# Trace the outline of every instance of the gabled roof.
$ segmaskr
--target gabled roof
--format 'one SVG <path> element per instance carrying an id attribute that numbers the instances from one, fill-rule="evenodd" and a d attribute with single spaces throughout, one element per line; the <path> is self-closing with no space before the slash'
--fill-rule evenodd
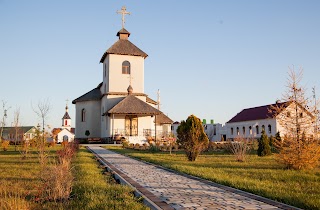
<path id="1" fill-rule="evenodd" d="M 157 109 L 151 106 L 145 102 L 139 99 L 132 95 L 128 95 L 117 104 L 113 107 L 107 111 L 107 113 L 112 114 L 138 114 L 157 115 L 162 113 Z"/>
<path id="2" fill-rule="evenodd" d="M 172 120 L 167 116 L 163 113 L 161 111 L 161 114 L 156 116 L 156 124 L 172 124 L 173 122 L 173 120 Z"/>
<path id="3" fill-rule="evenodd" d="M 119 39 L 119 40 L 110 47 L 103 55 L 100 61 L 101 64 L 102 62 L 103 64 L 104 60 L 108 54 L 127 55 L 136 56 L 140 56 L 146 58 L 148 55 L 128 40 Z"/>
<path id="4" fill-rule="evenodd" d="M 292 103 L 288 102 L 281 102 L 283 103 L 278 103 L 266 105 L 264 106 L 256 107 L 245 109 L 243 110 L 227 122 L 228 123 L 238 122 L 247 121 L 259 120 L 264 119 L 272 118 L 276 115 L 275 111 L 270 107 L 274 107 L 276 106 L 285 108 L 289 106 Z M 271 113 L 269 111 L 270 109 Z"/>
<path id="5" fill-rule="evenodd" d="M 21 126 L 17 127 L 20 133 L 21 132 L 26 133 L 32 129 L 36 127 L 34 126 Z M 14 127 L 3 127 L 3 134 L 13 132 L 11 131 L 15 131 L 16 128 Z"/>
<path id="6" fill-rule="evenodd" d="M 100 100 L 102 96 L 101 93 L 100 88 L 102 84 L 101 82 L 97 87 L 83 95 L 77 98 L 72 101 L 72 104 L 74 104 L 78 102 L 87 101 L 95 101 Z"/>

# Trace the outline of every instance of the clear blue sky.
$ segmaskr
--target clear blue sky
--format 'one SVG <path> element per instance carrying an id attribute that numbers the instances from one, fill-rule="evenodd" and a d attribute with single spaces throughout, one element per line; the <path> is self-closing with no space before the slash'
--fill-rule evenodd
<path id="1" fill-rule="evenodd" d="M 320 1 L 272 0 L 267 1 L 209 0 L 197 1 L 191 0 L 179 1 L 165 0 L 159 1 L 137 0 L 118 1 L 110 0 L 79 1 L 73 0 L 64 1 L 60 0 L 51 1 L 35 0 L 0 0 L 0 100 L 6 101 L 11 108 L 8 113 L 7 124 L 13 122 L 13 112 L 16 107 L 21 108 L 21 120 L 23 125 L 35 125 L 41 120 L 32 112 L 31 103 L 35 106 L 41 100 L 49 98 L 51 108 L 47 121 L 52 127 L 60 127 L 66 101 L 69 98 L 69 112 L 74 124 L 75 118 L 75 108 L 71 101 L 97 86 L 102 80 L 102 66 L 99 61 L 104 52 L 117 40 L 116 34 L 121 28 L 121 16 L 116 13 L 124 4 L 131 13 L 126 22 L 126 29 L 131 32 L 130 40 L 149 55 L 145 62 L 145 92 L 155 100 L 157 89 L 161 90 L 162 111 L 176 121 L 186 119 L 191 113 L 201 118 L 212 119 L 223 124 L 243 109 L 272 103 L 281 97 L 285 89 L 288 67 L 292 65 L 304 67 L 304 78 L 303 83 L 311 93 L 311 87 L 316 86 L 320 94 Z M 0 106 L 1 117 L 3 112 Z"/>

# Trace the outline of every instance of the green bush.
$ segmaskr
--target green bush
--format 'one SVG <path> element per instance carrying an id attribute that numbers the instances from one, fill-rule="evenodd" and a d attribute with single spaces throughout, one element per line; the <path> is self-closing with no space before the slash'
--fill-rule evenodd
<path id="1" fill-rule="evenodd" d="M 258 148 L 257 152 L 258 156 L 264 156 L 271 155 L 271 149 L 268 136 L 266 134 L 264 130 L 262 130 L 261 136 L 259 140 L 258 141 Z"/>
<path id="2" fill-rule="evenodd" d="M 185 122 L 183 120 L 177 130 L 178 136 L 178 138 L 177 143 L 180 144 L 185 151 L 187 157 L 189 161 L 195 161 L 197 157 L 203 150 L 207 149 L 209 143 L 209 139 L 204 131 L 202 123 L 200 119 L 193 115 L 190 115 Z"/>

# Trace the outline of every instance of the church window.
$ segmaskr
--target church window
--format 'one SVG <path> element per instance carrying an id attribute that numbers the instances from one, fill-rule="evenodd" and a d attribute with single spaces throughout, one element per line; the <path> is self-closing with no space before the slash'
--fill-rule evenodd
<path id="1" fill-rule="evenodd" d="M 239 127 L 236 128 L 237 132 L 237 135 L 241 134 L 239 132 Z"/>
<path id="2" fill-rule="evenodd" d="M 256 129 L 256 134 L 259 134 L 259 126 L 257 124 Z"/>
<path id="3" fill-rule="evenodd" d="M 130 66 L 130 62 L 126 61 L 125 60 L 122 64 L 122 74 L 129 74 L 131 73 L 130 69 L 131 71 Z"/>
<path id="4" fill-rule="evenodd" d="M 233 135 L 233 128 L 231 128 L 231 135 Z"/>
<path id="5" fill-rule="evenodd" d="M 265 127 L 266 126 L 262 125 L 262 130 L 265 131 Z"/>
<path id="6" fill-rule="evenodd" d="M 67 125 L 67 120 L 65 120 L 65 125 Z"/>
<path id="7" fill-rule="evenodd" d="M 86 113 L 85 109 L 82 109 L 81 114 L 81 120 L 83 123 L 84 121 L 85 123 Z"/>
<path id="8" fill-rule="evenodd" d="M 268 132 L 271 133 L 272 132 L 272 128 L 270 124 L 268 126 Z"/>
<path id="9" fill-rule="evenodd" d="M 252 134 L 252 128 L 253 127 L 249 126 L 249 132 L 251 136 Z"/>
<path id="10" fill-rule="evenodd" d="M 104 107 L 102 107 L 102 123 L 104 120 Z"/>
<path id="11" fill-rule="evenodd" d="M 243 125 L 242 132 L 243 130 L 243 135 L 245 135 L 245 127 Z"/>
<path id="12" fill-rule="evenodd" d="M 104 64 L 104 77 L 106 77 L 106 64 Z"/>

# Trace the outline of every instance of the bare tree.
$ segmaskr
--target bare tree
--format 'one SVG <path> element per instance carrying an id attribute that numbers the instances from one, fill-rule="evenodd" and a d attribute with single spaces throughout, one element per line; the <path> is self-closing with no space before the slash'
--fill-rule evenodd
<path id="1" fill-rule="evenodd" d="M 3 130 L 5 126 L 5 120 L 7 117 L 7 111 L 12 107 L 7 107 L 7 102 L 3 101 L 2 102 L 3 117 L 1 122 L 0 137 L 0 145 L 2 141 Z"/>
<path id="2" fill-rule="evenodd" d="M 45 120 L 47 119 L 50 109 L 50 103 L 48 99 L 44 99 L 46 100 L 39 101 L 36 108 L 32 107 L 33 110 L 42 121 L 42 140 L 41 140 L 39 145 L 40 153 L 42 153 L 44 152 L 45 138 Z"/>
<path id="3" fill-rule="evenodd" d="M 15 151 L 16 151 L 18 136 L 19 138 L 20 128 L 20 108 L 16 108 L 14 112 L 14 120 L 13 124 L 14 123 L 15 139 Z M 23 140 L 23 139 L 24 138 L 20 139 Z"/>
<path id="4" fill-rule="evenodd" d="M 287 103 L 281 103 L 271 108 L 270 112 L 275 114 L 275 116 L 280 125 L 283 138 L 282 137 L 282 142 L 278 142 L 277 145 L 279 153 L 278 156 L 280 161 L 285 164 L 288 168 L 299 169 L 305 169 L 307 168 L 312 169 L 318 165 L 320 156 L 320 148 L 319 144 L 315 139 L 315 132 L 314 128 L 316 120 L 311 108 L 310 101 L 305 95 L 305 89 L 300 85 L 303 75 L 303 70 L 301 67 L 297 73 L 293 67 L 289 68 L 287 86 L 287 90 L 283 95 L 283 100 Z"/>

